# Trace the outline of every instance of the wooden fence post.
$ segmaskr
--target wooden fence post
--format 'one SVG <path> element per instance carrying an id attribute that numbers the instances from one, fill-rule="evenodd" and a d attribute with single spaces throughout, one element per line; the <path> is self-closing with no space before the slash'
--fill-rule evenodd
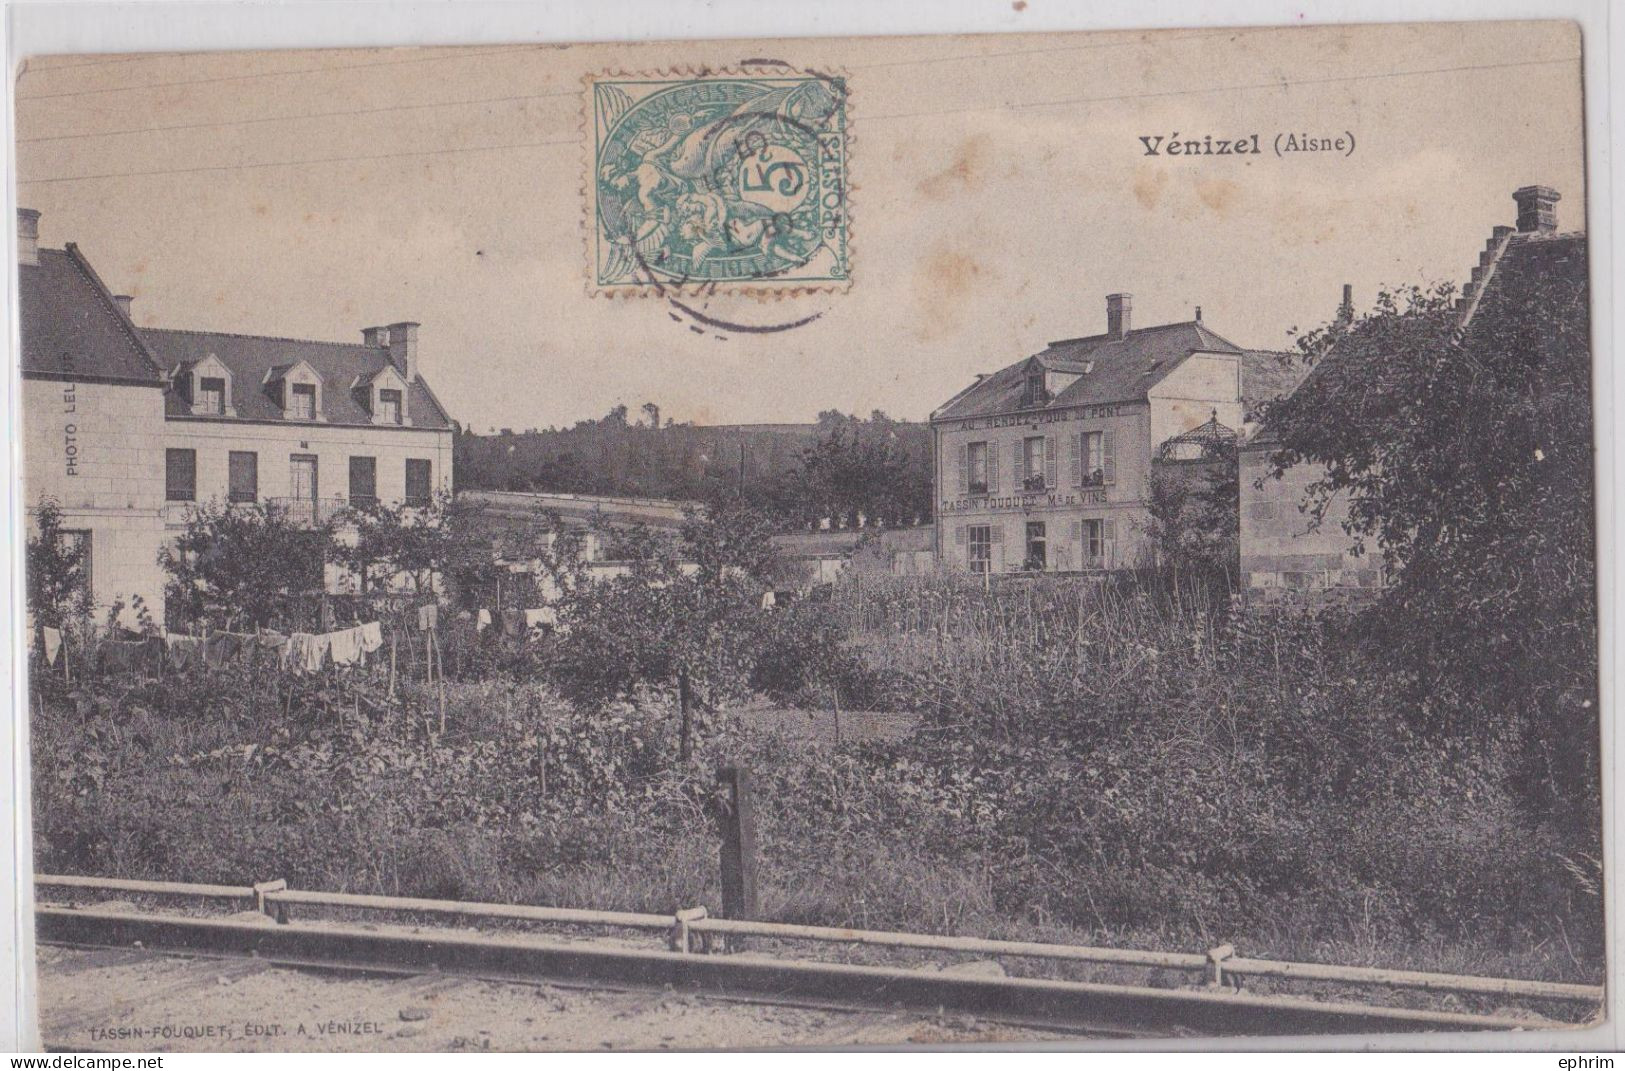
<path id="1" fill-rule="evenodd" d="M 687 670 L 679 670 L 678 683 L 680 718 L 679 760 L 686 765 L 692 757 L 692 695 L 690 681 Z"/>
<path id="2" fill-rule="evenodd" d="M 729 919 L 757 919 L 758 913 L 756 816 L 752 784 L 747 769 L 729 766 L 718 769 L 717 780 L 724 790 L 722 826 L 721 863 L 722 916 Z M 745 942 L 740 935 L 729 935 L 728 949 L 737 952 Z"/>

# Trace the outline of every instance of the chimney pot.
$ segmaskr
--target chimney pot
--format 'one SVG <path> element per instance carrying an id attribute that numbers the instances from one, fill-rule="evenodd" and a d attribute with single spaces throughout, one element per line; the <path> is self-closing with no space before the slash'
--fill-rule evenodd
<path id="1" fill-rule="evenodd" d="M 1557 226 L 1555 207 L 1561 196 L 1555 189 L 1545 186 L 1533 185 L 1520 188 L 1514 192 L 1513 197 L 1518 206 L 1517 227 L 1518 232 L 1550 233 L 1555 231 Z"/>
<path id="2" fill-rule="evenodd" d="M 387 332 L 387 344 L 390 360 L 408 383 L 415 383 L 418 377 L 417 360 L 418 356 L 417 343 L 417 332 L 420 325 L 415 322 L 402 322 L 389 325 L 382 330 Z"/>
<path id="3" fill-rule="evenodd" d="M 1198 304 L 1195 308 L 1194 320 L 1199 323 L 1202 321 L 1202 307 Z"/>
<path id="4" fill-rule="evenodd" d="M 41 214 L 38 210 L 18 208 L 18 259 L 20 264 L 29 265 L 38 265 L 38 224 Z"/>
<path id="5" fill-rule="evenodd" d="M 119 295 L 113 295 L 113 299 L 120 311 L 126 319 L 132 319 L 132 311 L 131 311 L 133 299 L 132 295 L 117 294 Z"/>
<path id="6" fill-rule="evenodd" d="M 1127 292 L 1107 295 L 1108 336 L 1114 339 L 1123 339 L 1131 332 L 1132 295 Z"/>

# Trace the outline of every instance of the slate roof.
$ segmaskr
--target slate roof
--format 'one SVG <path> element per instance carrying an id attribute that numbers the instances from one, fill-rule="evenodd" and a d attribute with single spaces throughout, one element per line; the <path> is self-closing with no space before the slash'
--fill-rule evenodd
<path id="1" fill-rule="evenodd" d="M 232 372 L 231 401 L 237 417 L 207 417 L 214 420 L 283 420 L 285 414 L 268 390 L 269 382 L 303 359 L 321 378 L 321 412 L 328 424 L 372 425 L 371 416 L 356 399 L 352 389 L 359 377 L 366 383 L 389 363 L 386 348 L 357 344 L 170 329 L 142 328 L 139 333 L 163 368 L 172 369 L 215 355 Z M 406 427 L 450 429 L 453 423 L 421 377 L 409 386 Z M 191 417 L 186 401 L 173 392 L 166 398 L 166 416 Z"/>
<path id="2" fill-rule="evenodd" d="M 160 370 L 134 327 L 113 302 L 112 296 L 74 244 L 62 250 L 39 248 L 39 265 L 19 264 L 19 310 L 21 345 L 21 373 L 26 378 L 69 378 L 162 387 Z"/>
<path id="3" fill-rule="evenodd" d="M 1245 420 L 1254 420 L 1265 403 L 1291 394 L 1307 375 L 1308 368 L 1299 354 L 1281 351 L 1248 350 L 1243 352 L 1241 363 L 1241 389 Z"/>
<path id="4" fill-rule="evenodd" d="M 1585 286 L 1588 278 L 1586 233 L 1581 231 L 1551 233 L 1529 232 L 1515 233 L 1509 237 L 1507 246 L 1484 285 L 1473 319 L 1487 315 L 1501 294 L 1526 286 L 1538 279 L 1560 277 L 1569 283 Z"/>
<path id="5" fill-rule="evenodd" d="M 1034 409 L 1051 409 L 1146 400 L 1147 391 L 1194 352 L 1226 353 L 1244 357 L 1248 353 L 1196 321 L 1132 329 L 1122 340 L 1103 335 L 1056 341 L 1037 354 L 988 375 L 938 410 L 933 420 L 954 420 Z M 1035 361 L 1048 370 L 1083 375 L 1041 406 L 1023 407 L 1027 367 Z"/>
<path id="6" fill-rule="evenodd" d="M 1559 232 L 1515 232 L 1508 236 L 1506 246 L 1484 280 L 1478 301 L 1471 303 L 1465 296 L 1461 299 L 1465 310 L 1460 328 L 1467 333 L 1466 344 L 1471 346 L 1471 327 L 1493 311 L 1510 290 L 1528 285 L 1537 278 L 1560 276 L 1581 287 L 1587 286 L 1587 243 L 1584 231 Z M 1337 356 L 1334 348 L 1322 355 L 1311 370 L 1299 372 L 1288 393 L 1320 374 Z M 1266 422 L 1256 429 L 1245 445 L 1257 448 L 1271 447 L 1277 442 L 1276 430 Z"/>

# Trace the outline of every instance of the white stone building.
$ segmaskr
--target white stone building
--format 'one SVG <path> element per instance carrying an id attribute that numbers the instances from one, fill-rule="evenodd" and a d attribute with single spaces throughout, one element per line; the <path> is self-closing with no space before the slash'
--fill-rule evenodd
<path id="1" fill-rule="evenodd" d="M 161 613 L 163 578 L 156 561 L 163 538 L 164 383 L 157 362 L 124 312 L 75 245 L 46 250 L 38 247 L 38 211 L 19 211 L 19 286 L 23 500 L 32 522 L 43 500 L 52 500 L 61 510 L 64 535 L 88 547 L 88 583 L 99 620 L 116 600 L 132 606 L 138 596 L 155 616 Z"/>
<path id="2" fill-rule="evenodd" d="M 936 466 L 936 555 L 944 565 L 977 573 L 1085 571 L 1133 566 L 1143 543 L 1152 463 L 1163 442 L 1212 420 L 1226 429 L 1241 429 L 1248 414 L 1249 380 L 1276 361 L 1274 353 L 1245 350 L 1210 330 L 1200 319 L 1142 328 L 1133 327 L 1130 294 L 1114 294 L 1107 297 L 1107 332 L 1052 342 L 1044 351 L 981 377 L 931 415 Z"/>
<path id="3" fill-rule="evenodd" d="M 424 504 L 452 486 L 453 423 L 419 372 L 418 323 L 405 322 L 364 329 L 357 344 L 133 326 L 129 298 L 110 293 L 75 246 L 60 250 L 37 249 L 37 212 L 20 212 L 26 499 L 33 510 L 44 496 L 56 499 L 74 536 L 91 541 L 91 586 L 99 607 L 139 595 L 160 622 L 164 581 L 158 551 L 198 504 L 273 502 L 308 520 L 326 519 L 348 504 Z"/>

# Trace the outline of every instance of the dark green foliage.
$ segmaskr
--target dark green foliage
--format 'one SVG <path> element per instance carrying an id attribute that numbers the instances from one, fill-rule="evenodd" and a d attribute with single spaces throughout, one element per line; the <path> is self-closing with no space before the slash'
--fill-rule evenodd
<path id="1" fill-rule="evenodd" d="M 708 709 L 745 693 L 761 641 L 762 594 L 769 586 L 779 563 L 767 539 L 771 526 L 759 515 L 747 510 L 711 511 L 689 516 L 676 543 L 648 546 L 650 556 L 632 562 L 628 574 L 580 586 L 560 602 L 561 629 L 549 653 L 553 673 L 568 695 L 592 701 L 633 695 L 640 689 L 688 689 Z"/>
<path id="2" fill-rule="evenodd" d="M 909 525 L 929 519 L 931 507 L 931 437 L 927 425 L 894 420 L 878 410 L 866 418 L 826 410 L 814 424 L 709 426 L 658 422 L 658 406 L 643 406 L 648 421 L 629 421 L 627 409 L 620 405 L 598 421 L 582 421 L 569 428 L 483 436 L 461 431 L 456 440 L 456 478 L 460 488 L 652 497 L 719 504 L 743 502 L 769 515 L 780 528 L 796 528 L 828 518 L 853 523 L 861 516 L 868 524 Z"/>
<path id="3" fill-rule="evenodd" d="M 185 529 L 159 551 L 159 563 L 166 572 L 166 619 L 172 629 L 195 623 L 240 630 L 278 626 L 309 616 L 312 600 L 319 600 L 323 590 L 325 565 L 337 556 L 330 525 L 309 523 L 291 516 L 285 507 L 271 502 L 227 506 L 217 501 L 191 507 Z"/>
<path id="4" fill-rule="evenodd" d="M 91 612 L 92 598 L 88 580 L 88 549 L 84 544 L 64 537 L 61 509 L 53 500 L 45 499 L 39 505 L 34 517 L 36 531 L 28 537 L 26 548 L 27 608 L 37 626 L 62 629 L 87 620 Z"/>
<path id="5" fill-rule="evenodd" d="M 1584 262 L 1556 243 L 1536 244 L 1504 268 L 1463 336 L 1448 289 L 1383 293 L 1374 312 L 1304 339 L 1305 353 L 1327 353 L 1295 395 L 1270 407 L 1266 420 L 1280 442 L 1275 465 L 1321 464 L 1326 474 L 1311 489 L 1311 509 L 1320 510 L 1336 495 L 1349 503 L 1348 530 L 1383 558 L 1395 581 L 1367 616 L 1359 635 L 1380 661 L 1405 675 L 1405 709 L 1429 732 L 1517 742 L 1521 786 L 1532 807 L 1560 816 L 1572 830 L 1595 830 L 1598 816 L 1596 588 L 1589 336 Z"/>
<path id="6" fill-rule="evenodd" d="M 437 582 L 450 576 L 467 588 L 476 588 L 492 579 L 499 570 L 493 560 L 495 537 L 479 508 L 459 502 L 449 493 L 442 492 L 426 505 L 410 506 L 378 502 L 346 508 L 338 522 L 347 530 L 347 538 L 335 542 L 331 555 L 358 578 L 362 593 L 395 591 L 416 596 L 435 594 Z"/>
<path id="7" fill-rule="evenodd" d="M 1178 571 L 1213 572 L 1230 579 L 1231 586 L 1239 575 L 1239 468 L 1235 450 L 1229 449 L 1222 458 L 1200 463 L 1154 464 L 1149 482 L 1147 542 L 1153 552 L 1154 564 Z"/>

